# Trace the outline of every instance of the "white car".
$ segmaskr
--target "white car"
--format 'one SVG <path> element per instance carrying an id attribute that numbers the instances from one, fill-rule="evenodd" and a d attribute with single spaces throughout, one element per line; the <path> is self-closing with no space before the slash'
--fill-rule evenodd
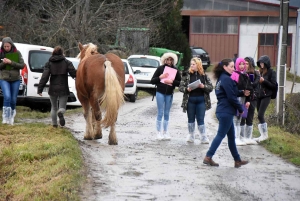
<path id="1" fill-rule="evenodd" d="M 67 105 L 70 106 L 81 106 L 81 104 L 77 96 L 76 86 L 75 83 L 75 79 L 73 79 L 69 74 L 68 81 L 68 82 L 70 94 L 71 97 L 75 97 L 76 99 L 76 101 L 72 102 L 67 102 Z M 72 62 L 74 67 L 75 67 L 76 71 L 77 70 L 80 60 L 77 58 L 70 57 L 66 57 L 66 59 Z"/>
<path id="2" fill-rule="evenodd" d="M 132 68 L 129 63 L 127 59 L 122 59 L 124 65 L 125 75 L 125 86 L 124 93 L 130 102 L 135 102 L 137 98 L 138 93 L 137 84 L 137 80 L 134 74 L 140 71 L 135 72 Z"/>
<path id="3" fill-rule="evenodd" d="M 157 56 L 145 55 L 132 55 L 128 57 L 128 61 L 129 63 L 135 71 L 139 70 L 141 72 L 136 72 L 135 77 L 136 75 L 137 81 L 137 87 L 139 88 L 148 89 L 155 88 L 155 85 L 151 84 L 150 82 L 152 78 L 154 73 L 159 66 L 162 65 L 160 59 L 161 58 Z"/>
<path id="4" fill-rule="evenodd" d="M 134 72 L 132 68 L 126 59 L 122 59 L 124 65 L 125 73 L 125 86 L 124 93 L 130 102 L 135 102 L 137 97 L 138 92 L 137 87 L 137 80 L 135 77 Z M 69 83 L 70 96 L 75 96 L 76 100 L 75 102 L 67 102 L 67 105 L 70 106 L 81 106 L 81 104 L 79 100 L 78 100 L 76 88 L 75 84 L 75 80 L 70 76 L 69 75 L 68 85 Z M 77 69 L 80 61 L 78 58 L 67 57 L 65 58 L 72 62 L 75 68 L 76 69 Z"/>

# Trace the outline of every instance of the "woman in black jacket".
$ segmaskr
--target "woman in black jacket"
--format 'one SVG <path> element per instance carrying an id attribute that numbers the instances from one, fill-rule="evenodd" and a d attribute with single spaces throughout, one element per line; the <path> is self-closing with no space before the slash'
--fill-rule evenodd
<path id="1" fill-rule="evenodd" d="M 257 67 L 258 65 L 261 78 L 260 76 L 258 91 L 257 107 L 259 124 L 258 123 L 258 128 L 260 133 L 260 137 L 253 139 L 258 142 L 265 141 L 268 137 L 268 133 L 267 124 L 265 121 L 265 117 L 264 119 L 265 112 L 270 102 L 273 91 L 277 86 L 276 76 L 276 72 L 271 69 L 270 58 L 266 55 L 263 56 L 261 56 L 257 62 Z"/>
<path id="2" fill-rule="evenodd" d="M 180 74 L 175 65 L 178 61 L 176 54 L 172 53 L 165 53 L 161 58 L 161 62 L 164 65 L 159 66 L 156 70 L 151 80 L 151 84 L 155 84 L 157 86 L 156 91 L 156 99 L 158 112 L 156 121 L 157 139 L 160 140 L 170 140 L 171 138 L 168 132 L 169 116 L 170 110 L 173 100 L 173 95 L 175 87 L 180 85 L 181 78 Z M 163 119 L 163 133 L 161 133 L 162 117 Z M 172 74 L 175 75 L 175 78 L 171 78 L 168 76 Z M 167 68 L 169 71 L 169 73 L 166 73 Z"/>
<path id="3" fill-rule="evenodd" d="M 240 135 L 244 142 L 248 145 L 254 145 L 258 143 L 253 139 L 252 140 L 253 128 L 253 121 L 255 110 L 257 106 L 257 101 L 259 84 L 260 76 L 259 72 L 255 70 L 255 63 L 252 57 L 246 57 L 245 59 L 246 73 L 247 73 L 251 83 L 252 89 L 251 93 L 249 97 L 250 105 L 248 109 L 248 113 L 246 118 L 242 118 L 241 123 L 241 131 Z"/>
<path id="4" fill-rule="evenodd" d="M 70 93 L 68 83 L 68 73 L 72 78 L 76 78 L 76 71 L 72 63 L 63 56 L 63 50 L 60 46 L 56 46 L 53 51 L 52 55 L 49 60 L 45 65 L 44 71 L 41 79 L 38 86 L 38 93 L 41 97 L 43 90 L 50 77 L 50 84 L 48 93 L 50 97 L 51 105 L 51 115 L 53 128 L 58 126 L 57 121 L 57 115 L 59 118 L 59 122 L 61 126 L 65 126 L 65 120 L 63 114 L 65 113 L 67 100 Z M 59 107 L 58 105 L 59 102 Z"/>

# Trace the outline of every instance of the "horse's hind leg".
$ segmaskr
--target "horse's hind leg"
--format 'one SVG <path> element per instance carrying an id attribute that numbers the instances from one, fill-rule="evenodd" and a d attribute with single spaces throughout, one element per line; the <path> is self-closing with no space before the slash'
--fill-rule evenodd
<path id="1" fill-rule="evenodd" d="M 84 136 L 84 140 L 92 140 L 93 138 L 93 134 L 92 136 L 93 131 L 92 120 L 92 114 L 91 109 L 89 103 L 89 102 L 86 98 L 86 101 L 81 101 L 84 112 L 84 117 L 86 121 L 86 130 Z"/>
<path id="2" fill-rule="evenodd" d="M 98 113 L 99 114 L 95 114 L 95 112 L 93 109 L 93 116 L 92 114 L 93 118 L 94 134 L 94 139 L 102 139 L 102 135 L 101 122 L 102 117 L 100 109 Z"/>
<path id="3" fill-rule="evenodd" d="M 94 126 L 93 137 L 95 139 L 102 139 L 102 135 L 101 122 L 102 117 L 100 108 L 98 100 L 96 95 L 96 97 L 92 100 L 91 100 L 90 104 L 91 104 L 93 109 L 92 113 L 93 119 L 93 128 Z"/>
<path id="4" fill-rule="evenodd" d="M 108 144 L 111 145 L 118 145 L 118 142 L 115 130 L 115 122 L 111 127 L 110 131 L 109 136 Z"/>

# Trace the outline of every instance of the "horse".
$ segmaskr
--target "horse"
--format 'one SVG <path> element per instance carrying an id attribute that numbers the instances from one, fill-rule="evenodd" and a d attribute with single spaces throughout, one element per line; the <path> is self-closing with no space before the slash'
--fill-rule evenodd
<path id="1" fill-rule="evenodd" d="M 86 123 L 86 128 L 84 136 L 84 140 L 102 139 L 102 127 L 106 128 L 110 127 L 108 145 L 117 145 L 118 143 L 115 128 L 119 108 L 124 104 L 124 95 L 125 75 L 123 62 L 118 56 L 112 53 L 100 54 L 97 50 L 97 46 L 91 43 L 84 45 L 80 43 L 78 45 L 80 52 L 77 56 L 80 60 L 76 75 L 76 80 L 75 80 L 78 99 L 81 103 L 83 108 L 83 113 Z M 104 117 L 102 120 L 102 113 Z"/>

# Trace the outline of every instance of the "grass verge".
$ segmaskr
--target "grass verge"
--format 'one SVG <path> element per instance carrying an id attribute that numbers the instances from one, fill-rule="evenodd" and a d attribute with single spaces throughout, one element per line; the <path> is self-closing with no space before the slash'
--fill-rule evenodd
<path id="1" fill-rule="evenodd" d="M 52 126 L 41 123 L 23 123 L 25 124 L 11 126 L 9 125 L 0 125 L 0 197 L 4 200 L 80 200 L 78 192 L 79 187 L 83 180 L 82 172 L 83 166 L 83 159 L 81 155 L 81 151 L 77 141 L 73 137 L 71 133 L 66 129 L 60 128 L 53 128 Z"/>
<path id="2" fill-rule="evenodd" d="M 269 138 L 259 144 L 265 147 L 265 148 L 272 153 L 277 155 L 290 162 L 295 165 L 300 166 L 300 135 L 298 134 L 292 134 L 288 132 L 285 131 L 283 127 L 276 126 L 274 123 L 271 124 L 270 122 L 274 122 L 274 116 L 275 104 L 275 100 L 271 100 L 270 104 L 269 105 L 265 114 L 266 118 L 266 122 L 268 122 L 268 134 Z M 255 126 L 253 134 L 256 138 L 260 136 L 257 126 Z M 254 125 L 258 125 L 258 120 L 256 119 L 254 123 Z M 257 116 L 257 110 L 255 116 L 256 118 Z"/>

